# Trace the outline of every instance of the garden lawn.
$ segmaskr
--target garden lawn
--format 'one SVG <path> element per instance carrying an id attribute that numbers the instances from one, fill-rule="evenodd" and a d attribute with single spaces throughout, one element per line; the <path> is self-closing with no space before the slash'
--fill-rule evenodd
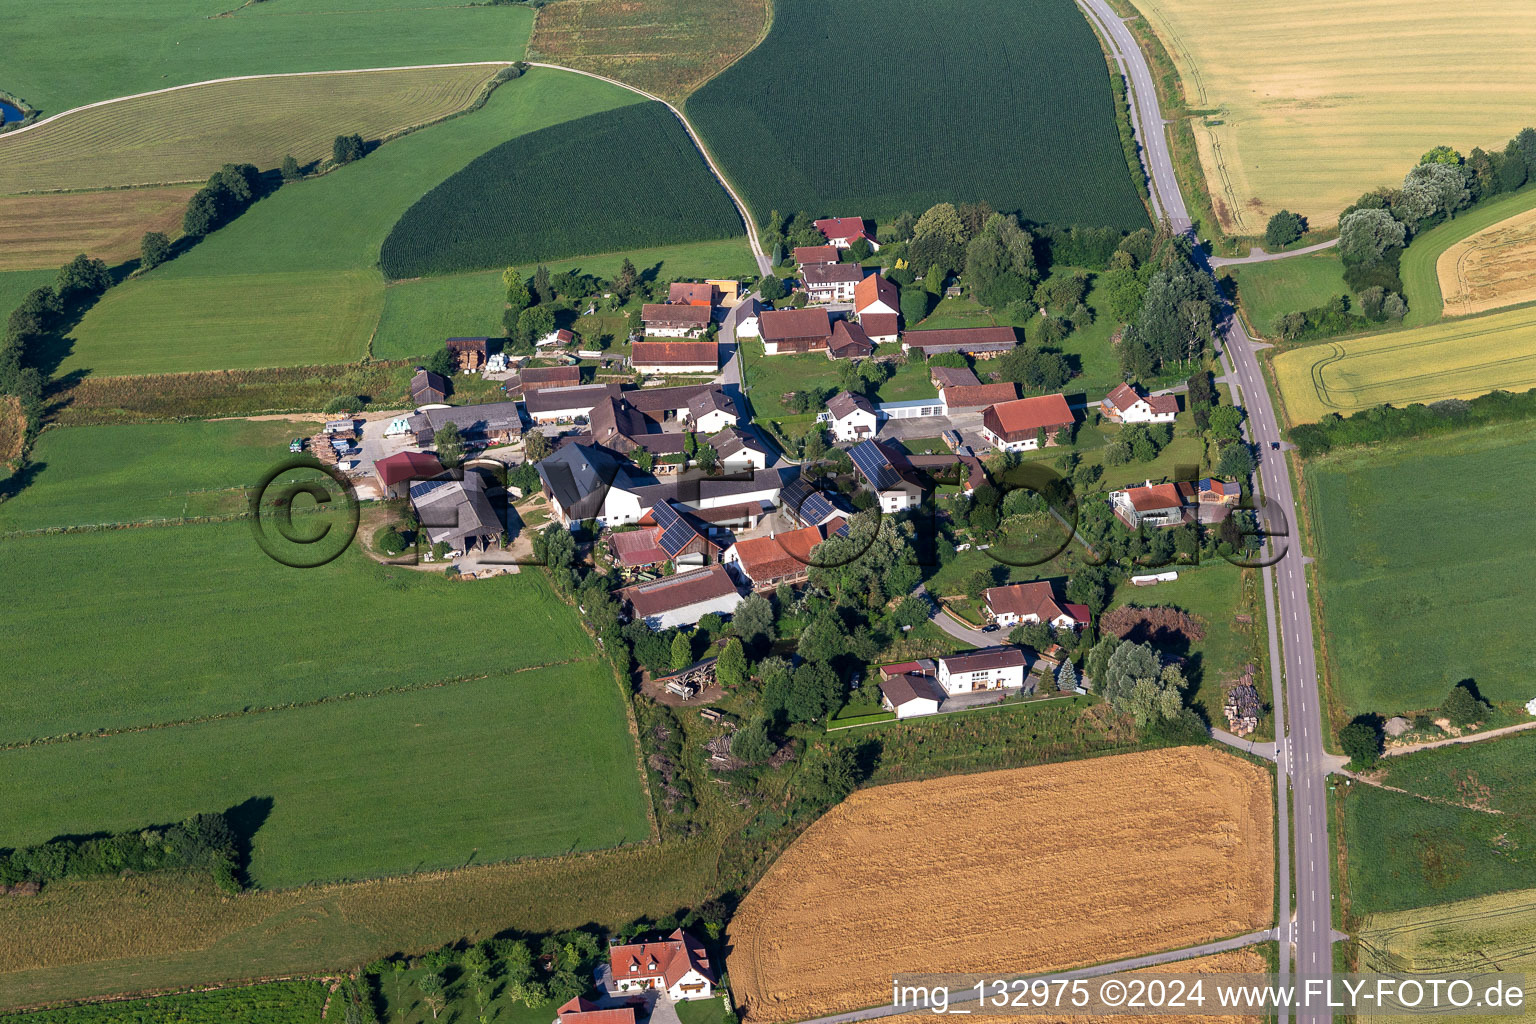
<path id="1" fill-rule="evenodd" d="M 1338 452 L 1305 465 L 1308 509 L 1319 547 L 1318 567 L 1330 678 L 1346 712 L 1392 714 L 1437 706 L 1454 683 L 1470 678 L 1489 700 L 1527 700 L 1531 698 L 1530 669 L 1536 649 L 1523 596 L 1536 569 L 1532 511 L 1536 504 L 1536 423 L 1512 423 L 1433 439 Z M 1448 642 L 1447 622 L 1455 622 L 1455 642 Z"/>
<path id="2" fill-rule="evenodd" d="M 1273 335 L 1278 318 L 1285 314 L 1319 307 L 1338 296 L 1352 294 L 1344 280 L 1342 264 L 1335 248 L 1322 252 L 1270 262 L 1231 267 L 1226 270 L 1237 281 L 1239 299 L 1253 329 L 1266 336 Z"/>
<path id="3" fill-rule="evenodd" d="M 296 569 L 277 564 L 257 546 L 249 521 L 0 540 L 9 585 L 32 596 L 9 616 L 7 655 L 0 685 L 0 743 L 85 731 L 133 727 L 312 700 L 342 693 L 367 693 L 590 657 L 592 646 L 569 605 L 557 598 L 537 570 L 466 584 L 432 573 L 380 566 L 354 550 L 317 569 Z"/>
<path id="4" fill-rule="evenodd" d="M 1363 784 L 1349 786 L 1344 799 L 1345 833 L 1349 854 L 1348 885 L 1353 913 L 1360 915 L 1401 910 L 1529 887 L 1536 861 L 1536 830 L 1530 817 L 1518 815 L 1496 815 L 1428 801 Z"/>
<path id="5" fill-rule="evenodd" d="M 405 358 L 427 354 L 447 336 L 501 336 L 505 291 L 500 270 L 420 278 L 391 283 L 386 287 L 384 310 L 371 350 L 376 358 Z M 680 278 L 746 278 L 757 273 L 744 235 L 726 239 L 626 251 L 545 262 L 553 275 L 569 270 L 609 279 L 617 275 L 624 260 L 629 258 L 644 279 L 661 280 Z M 531 265 L 521 268 L 531 273 Z"/>
<path id="6" fill-rule="evenodd" d="M 384 287 L 376 266 L 380 245 L 402 213 L 427 191 L 477 157 L 512 137 L 638 100 L 632 92 L 590 78 L 553 70 L 537 69 L 497 89 L 482 109 L 387 143 L 364 159 L 324 176 L 287 184 L 175 260 L 115 288 L 80 323 L 61 369 L 139 373 L 206 368 L 300 365 L 357 359 L 381 315 Z M 263 309 L 275 310 L 283 318 L 278 329 Z M 343 312 L 335 306 L 342 294 L 347 297 Z"/>
<path id="7" fill-rule="evenodd" d="M 843 364 L 828 359 L 824 353 L 766 356 L 761 340 L 747 338 L 740 343 L 748 394 L 759 417 L 779 419 L 795 415 L 783 399 L 787 394 L 813 387 L 835 387 Z M 895 374 L 880 387 L 876 400 L 880 402 L 938 398 L 927 365 L 920 360 L 913 360 L 897 368 Z"/>
<path id="8" fill-rule="evenodd" d="M 50 429 L 39 436 L 30 455 L 28 487 L 0 505 L 0 533 L 55 527 L 119 523 L 241 512 L 247 508 L 247 487 L 255 485 L 267 471 L 291 458 L 286 447 L 291 437 L 312 435 L 322 419 L 318 416 L 310 423 L 241 420 Z"/>
<path id="9" fill-rule="evenodd" d="M 263 4 L 242 5 L 221 0 L 164 0 L 103 6 L 90 0 L 57 0 L 7 11 L 5 89 L 50 115 L 82 104 L 211 79 L 246 75 L 521 59 L 533 23 L 533 11 L 521 6 L 463 6 L 440 1 L 283 0 L 269 12 Z"/>
<path id="10" fill-rule="evenodd" d="M 611 846 L 647 838 L 646 806 L 619 691 L 606 662 L 589 660 L 545 669 L 493 676 L 441 687 L 196 724 L 0 752 L 0 791 L 7 809 L 0 845 L 26 845 L 59 835 L 122 830 L 256 801 L 270 801 L 270 811 L 252 839 L 250 876 L 262 888 L 282 888 L 319 880 L 389 875 Z M 359 658 L 378 658 L 382 651 L 371 645 Z M 450 760 L 461 769 L 443 772 Z"/>
<path id="11" fill-rule="evenodd" d="M 835 6 L 812 0 L 779 0 L 765 41 L 688 98 L 686 111 L 761 223 L 773 209 L 885 220 L 906 209 L 918 214 L 936 202 L 984 201 L 1036 223 L 1104 225 L 1134 230 L 1148 223 L 1119 141 L 1109 76 L 1095 35 L 1077 7 L 1066 0 L 965 0 L 940 6 L 918 0 L 848 0 Z M 871 124 L 880 125 L 875 145 L 817 145 L 808 139 L 869 139 Z M 860 60 L 854 54 L 879 54 L 879 60 Z"/>

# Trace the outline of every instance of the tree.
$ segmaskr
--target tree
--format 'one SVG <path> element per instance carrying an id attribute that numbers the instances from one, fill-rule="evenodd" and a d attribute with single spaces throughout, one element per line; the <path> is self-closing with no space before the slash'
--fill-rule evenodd
<path id="1" fill-rule="evenodd" d="M 638 283 L 639 277 L 637 269 L 630 259 L 626 257 L 621 265 L 620 271 L 614 283 L 614 291 L 622 303 L 628 301 Z"/>
<path id="2" fill-rule="evenodd" d="M 152 231 L 144 234 L 141 240 L 141 252 L 140 269 L 147 271 L 159 265 L 169 258 L 171 250 L 171 242 L 167 235 L 162 232 Z"/>
<path id="3" fill-rule="evenodd" d="M 733 756 L 748 764 L 756 764 L 768 760 L 777 750 L 769 735 L 768 722 L 764 715 L 754 715 L 732 736 L 730 748 Z"/>
<path id="4" fill-rule="evenodd" d="M 1420 164 L 1436 164 L 1452 166 L 1458 166 L 1463 162 L 1460 154 L 1453 148 L 1447 145 L 1438 145 L 1427 152 L 1421 157 Z"/>
<path id="5" fill-rule="evenodd" d="M 678 631 L 673 638 L 671 645 L 671 666 L 673 671 L 681 671 L 693 663 L 693 655 L 691 639 L 684 631 Z"/>
<path id="6" fill-rule="evenodd" d="M 1103 676 L 1097 679 L 1098 691 L 1119 710 L 1123 710 L 1121 705 L 1130 694 L 1138 680 L 1157 678 L 1161 668 L 1158 656 L 1149 644 L 1125 641 L 1118 644 L 1106 662 Z"/>
<path id="7" fill-rule="evenodd" d="M 338 135 L 333 142 L 333 162 L 339 165 L 345 165 L 360 159 L 365 155 L 365 146 L 363 138 L 358 134 Z"/>
<path id="8" fill-rule="evenodd" d="M 505 289 L 505 301 L 510 314 L 510 319 L 515 323 L 525 309 L 529 306 L 531 298 L 527 284 L 521 273 L 514 267 L 507 267 L 503 272 L 502 277 Z"/>
<path id="9" fill-rule="evenodd" d="M 446 468 L 458 465 L 463 459 L 465 452 L 465 445 L 461 434 L 456 424 L 452 421 L 448 421 L 434 433 L 434 443 L 439 459 Z"/>
<path id="10" fill-rule="evenodd" d="M 1271 249 L 1277 249 L 1291 244 L 1300 239 L 1306 228 L 1306 222 L 1304 218 L 1288 210 L 1281 210 L 1270 218 L 1266 226 L 1265 237 L 1266 245 Z"/>
<path id="11" fill-rule="evenodd" d="M 993 579 L 991 570 L 987 568 L 980 568 L 968 574 L 963 581 L 961 589 L 964 594 L 973 601 L 981 600 L 983 593 L 993 585 Z"/>
<path id="12" fill-rule="evenodd" d="M 444 981 L 442 976 L 439 972 L 428 970 L 418 980 L 417 985 L 422 994 L 424 1000 L 431 1010 L 435 1021 L 446 1005 L 446 994 Z"/>
<path id="13" fill-rule="evenodd" d="M 53 289 L 60 301 L 68 301 L 80 295 L 99 295 L 112 285 L 111 276 L 104 260 L 90 258 L 84 254 L 80 254 L 60 269 Z"/>
<path id="14" fill-rule="evenodd" d="M 1339 223 L 1339 257 L 1347 264 L 1369 264 L 1379 261 L 1389 249 L 1400 248 L 1404 243 L 1407 233 L 1406 225 L 1396 220 L 1386 209 L 1357 209 L 1341 217 Z"/>
<path id="15" fill-rule="evenodd" d="M 1452 726 L 1459 728 L 1470 725 L 1485 718 L 1492 710 L 1490 705 L 1478 699 L 1474 692 L 1466 684 L 1458 684 L 1449 691 L 1439 710 L 1449 721 Z"/>
<path id="16" fill-rule="evenodd" d="M 299 180 L 302 176 L 302 169 L 293 155 L 289 154 L 283 159 L 280 171 L 283 181 L 290 182 Z"/>
<path id="17" fill-rule="evenodd" d="M 1340 729 L 1339 737 L 1341 749 L 1350 757 L 1349 768 L 1358 771 L 1370 770 L 1377 764 L 1383 748 L 1382 734 L 1379 727 L 1372 722 L 1378 716 L 1360 716 Z"/>
<path id="18" fill-rule="evenodd" d="M 831 712 L 838 704 L 841 688 L 837 675 L 829 665 L 806 661 L 795 669 L 790 681 L 784 709 L 790 721 L 802 723 L 818 721 Z"/>
<path id="19" fill-rule="evenodd" d="M 748 677 L 748 665 L 741 641 L 734 637 L 727 641 L 716 661 L 716 673 L 718 681 L 726 690 L 735 690 L 746 682 Z"/>
<path id="20" fill-rule="evenodd" d="M 845 651 L 845 632 L 842 624 L 835 615 L 822 615 L 814 618 L 802 633 L 797 644 L 797 652 L 806 662 L 823 663 L 832 661 Z"/>
<path id="21" fill-rule="evenodd" d="M 1402 194 L 1404 207 L 1411 217 L 1421 220 L 1444 214 L 1453 214 L 1471 201 L 1471 194 L 1468 184 L 1468 171 L 1459 165 L 1432 162 L 1417 165 L 1405 176 Z"/>
<path id="22" fill-rule="evenodd" d="M 1135 679 L 1128 694 L 1116 704 L 1116 709 L 1131 715 L 1140 728 L 1159 721 L 1172 720 L 1178 716 L 1183 707 L 1183 696 L 1184 678 L 1177 668 L 1171 665 L 1164 668 L 1156 677 Z"/>
<path id="23" fill-rule="evenodd" d="M 518 340 L 525 345 L 531 345 L 552 332 L 555 328 L 554 313 L 546 306 L 538 305 L 523 310 L 518 319 Z"/>
<path id="24" fill-rule="evenodd" d="M 1079 680 L 1077 672 L 1071 660 L 1064 660 L 1057 671 L 1055 679 L 1057 690 L 1066 693 L 1070 693 L 1076 690 L 1079 685 Z"/>
<path id="25" fill-rule="evenodd" d="M 1122 642 L 1114 635 L 1106 635 L 1092 648 L 1085 662 L 1085 669 L 1098 691 L 1102 693 L 1103 685 L 1109 661 Z"/>
<path id="26" fill-rule="evenodd" d="M 1210 410 L 1209 417 L 1209 431 L 1217 437 L 1240 438 L 1243 419 L 1243 414 L 1240 408 L 1233 406 L 1219 406 Z"/>
<path id="27" fill-rule="evenodd" d="M 638 469 L 645 474 L 650 474 L 654 468 L 654 455 L 649 450 L 642 448 L 637 448 L 632 454 L 632 459 Z"/>
<path id="28" fill-rule="evenodd" d="M 1241 442 L 1234 442 L 1223 447 L 1217 461 L 1216 470 L 1217 474 L 1223 477 L 1240 481 L 1245 481 L 1252 475 L 1254 467 L 1254 458 L 1248 445 Z"/>
<path id="29" fill-rule="evenodd" d="M 750 595 L 737 606 L 732 618 L 732 629 L 747 645 L 753 645 L 760 638 L 772 639 L 774 635 L 774 613 L 772 603 L 763 595 L 754 593 Z"/>
<path id="30" fill-rule="evenodd" d="M 550 273 L 547 266 L 541 264 L 536 267 L 533 279 L 532 291 L 534 300 L 540 304 L 547 303 L 555 299 L 555 293 L 551 284 Z"/>
<path id="31" fill-rule="evenodd" d="M 785 291 L 782 279 L 771 273 L 762 279 L 759 286 L 759 293 L 765 302 L 773 303 L 783 298 Z"/>
<path id="32" fill-rule="evenodd" d="M 718 458 L 718 453 L 714 447 L 707 443 L 697 444 L 694 456 L 695 460 L 700 469 L 707 473 L 713 472 L 716 466 Z"/>
<path id="33" fill-rule="evenodd" d="M 552 449 L 548 438 L 541 430 L 533 429 L 524 435 L 524 443 L 525 459 L 532 464 L 540 461 L 549 455 Z"/>

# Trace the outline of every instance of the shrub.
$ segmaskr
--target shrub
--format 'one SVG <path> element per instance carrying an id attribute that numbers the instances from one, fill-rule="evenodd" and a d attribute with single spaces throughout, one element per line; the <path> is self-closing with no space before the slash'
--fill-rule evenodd
<path id="1" fill-rule="evenodd" d="M 333 161 L 339 165 L 345 165 L 360 159 L 365 155 L 365 144 L 361 136 L 357 134 L 338 135 L 333 142 Z"/>
<path id="2" fill-rule="evenodd" d="M 323 409 L 323 413 L 332 414 L 361 409 L 366 403 L 359 395 L 338 395 L 328 400 Z"/>
<path id="3" fill-rule="evenodd" d="M 1281 210 L 1269 219 L 1265 233 L 1265 243 L 1271 249 L 1277 249 L 1291 244 L 1300 239 L 1306 228 L 1306 222 L 1304 218 L 1287 210 Z"/>

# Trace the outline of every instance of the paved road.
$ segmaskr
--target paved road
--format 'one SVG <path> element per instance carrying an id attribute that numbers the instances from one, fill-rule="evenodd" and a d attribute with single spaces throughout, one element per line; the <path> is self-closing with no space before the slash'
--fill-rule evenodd
<path id="1" fill-rule="evenodd" d="M 1211 257 L 1209 263 L 1214 268 L 1276 261 L 1325 250 L 1338 245 L 1338 239 L 1335 238 L 1324 242 L 1281 253 L 1269 253 L 1256 246 L 1251 248 L 1248 257 Z"/>
<path id="2" fill-rule="evenodd" d="M 1222 324 L 1222 360 L 1237 402 L 1247 410 L 1249 439 L 1259 448 L 1258 483 L 1265 502 L 1263 521 L 1278 536 L 1273 543 L 1280 557 L 1263 571 L 1277 734 L 1277 806 L 1281 893 L 1290 892 L 1290 859 L 1294 848 L 1295 916 L 1289 930 L 1297 973 L 1308 975 L 1332 969 L 1332 899 L 1328 859 L 1327 780 L 1328 763 L 1323 746 L 1323 710 L 1318 687 L 1313 634 L 1305 571 L 1300 551 L 1292 549 L 1290 537 L 1297 513 L 1286 461 L 1269 446 L 1281 440 L 1279 420 L 1261 375 L 1253 343 L 1236 316 L 1228 314 Z M 1104 0 L 1077 0 L 1108 42 L 1126 77 L 1156 207 L 1176 231 L 1190 232 L 1191 222 L 1176 180 L 1150 69 L 1129 30 Z M 1299 1022 L 1327 1024 L 1333 1016 L 1326 1010 L 1299 1016 Z M 1288 781 L 1294 789 L 1294 823 L 1290 819 L 1286 791 Z M 1282 957 L 1282 981 L 1288 968 Z"/>
<path id="3" fill-rule="evenodd" d="M 1055 979 L 1083 979 L 1136 970 L 1229 951 L 1275 940 L 1277 936 L 1275 930 L 1266 930 L 1187 948 L 1148 955 L 1077 969 L 1038 975 Z M 925 1001 L 906 1005 L 889 1005 L 816 1018 L 803 1024 L 848 1024 L 926 1010 L 929 1004 Z M 966 991 L 956 991 L 951 1005 L 961 1007 Z"/>

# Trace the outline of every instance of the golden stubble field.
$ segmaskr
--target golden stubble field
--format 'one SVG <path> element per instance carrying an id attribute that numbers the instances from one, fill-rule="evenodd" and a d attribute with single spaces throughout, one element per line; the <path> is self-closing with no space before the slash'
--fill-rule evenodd
<path id="1" fill-rule="evenodd" d="M 1436 268 L 1445 316 L 1462 316 L 1536 300 L 1536 208 L 1490 226 L 1450 246 L 1438 258 Z"/>
<path id="2" fill-rule="evenodd" d="M 750 1024 L 795 1020 L 886 1003 L 893 973 L 1053 970 L 1170 949 L 1269 927 L 1274 921 L 1272 786 L 1266 770 L 1215 750 L 1199 746 L 872 788 L 855 794 L 806 831 L 744 900 L 729 930 L 728 973 Z"/>
<path id="3" fill-rule="evenodd" d="M 193 186 L 0 197 L 0 271 L 58 267 L 82 252 L 114 264 L 139 256 L 142 234 L 148 231 L 160 231 L 175 239 L 180 233 L 185 206 L 196 190 Z"/>
<path id="4" fill-rule="evenodd" d="M 1331 227 L 1343 207 L 1371 187 L 1398 184 L 1422 153 L 1442 142 L 1466 152 L 1475 146 L 1499 147 L 1536 117 L 1536 78 L 1528 73 L 1536 58 L 1536 25 L 1528 0 L 1285 0 L 1132 0 L 1161 38 L 1178 67 L 1190 108 L 1210 112 L 1192 120 L 1202 164 L 1224 230 L 1242 234 L 1261 234 L 1270 215 L 1285 207 L 1308 217 L 1314 227 Z"/>

